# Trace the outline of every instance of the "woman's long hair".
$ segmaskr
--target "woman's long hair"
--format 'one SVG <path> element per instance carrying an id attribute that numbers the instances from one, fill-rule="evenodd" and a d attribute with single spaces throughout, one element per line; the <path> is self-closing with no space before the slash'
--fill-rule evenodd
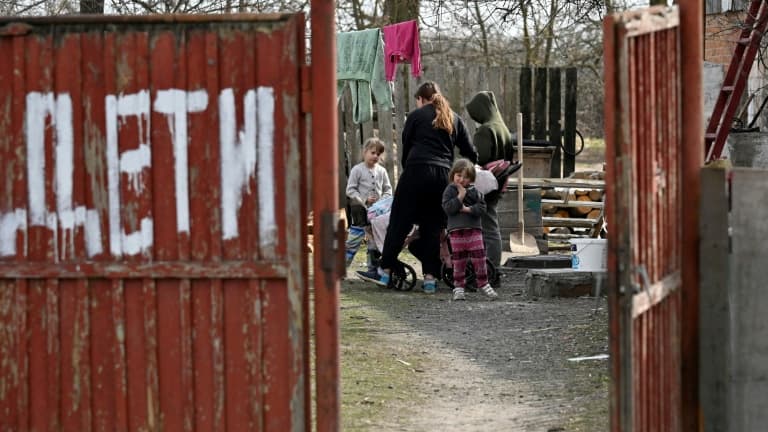
<path id="1" fill-rule="evenodd" d="M 442 94 L 437 84 L 431 81 L 426 81 L 420 85 L 415 94 L 416 98 L 420 97 L 434 106 L 436 113 L 436 118 L 432 121 L 435 128 L 446 130 L 449 134 L 453 134 L 454 121 L 453 112 L 447 99 Z"/>

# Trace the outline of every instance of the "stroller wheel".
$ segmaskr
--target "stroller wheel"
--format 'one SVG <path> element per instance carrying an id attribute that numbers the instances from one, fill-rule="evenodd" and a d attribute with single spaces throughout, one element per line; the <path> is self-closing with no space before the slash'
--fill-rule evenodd
<path id="1" fill-rule="evenodd" d="M 412 290 L 416 283 L 416 272 L 411 266 L 399 260 L 396 265 L 392 270 L 390 280 L 388 287 L 389 288 L 401 291 L 408 291 Z"/>

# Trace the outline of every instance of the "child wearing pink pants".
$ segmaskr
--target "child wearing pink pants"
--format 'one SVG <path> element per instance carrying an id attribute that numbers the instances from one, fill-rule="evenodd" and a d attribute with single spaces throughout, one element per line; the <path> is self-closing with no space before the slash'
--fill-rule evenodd
<path id="1" fill-rule="evenodd" d="M 486 255 L 483 241 L 481 216 L 485 211 L 485 203 L 482 195 L 473 185 L 476 175 L 474 164 L 466 159 L 458 159 L 454 164 L 449 173 L 449 184 L 444 191 L 442 199 L 442 205 L 447 217 L 447 224 L 451 248 L 454 282 L 453 301 L 465 300 L 465 275 L 467 263 L 471 261 L 477 278 L 477 284 L 481 292 L 491 299 L 496 299 L 498 295 L 488 282 L 486 264 Z"/>

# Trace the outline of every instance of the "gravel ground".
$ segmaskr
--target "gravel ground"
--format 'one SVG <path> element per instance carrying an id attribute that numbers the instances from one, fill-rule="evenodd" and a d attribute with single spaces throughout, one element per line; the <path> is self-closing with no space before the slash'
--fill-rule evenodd
<path id="1" fill-rule="evenodd" d="M 526 298 L 523 294 L 525 272 L 517 270 L 504 271 L 499 300 L 489 301 L 479 293 L 468 293 L 468 301 L 452 302 L 449 288 L 441 285 L 435 295 L 422 294 L 418 283 L 414 292 L 393 292 L 350 276 L 342 283 L 342 317 L 356 319 L 354 334 L 342 326 L 342 413 L 346 430 L 385 431 L 608 431 L 608 360 L 568 361 L 572 358 L 608 354 L 607 312 L 605 298 L 547 299 Z"/>
<path id="2" fill-rule="evenodd" d="M 362 263 L 361 259 L 342 285 L 341 321 L 342 325 L 342 422 L 344 431 L 484 432 L 489 431 L 551 432 L 570 431 L 596 432 L 609 430 L 609 360 L 568 361 L 574 358 L 608 354 L 607 306 L 605 298 L 545 299 L 526 298 L 523 294 L 525 271 L 504 270 L 499 300 L 490 302 L 477 293 L 468 293 L 468 301 L 452 303 L 450 289 L 440 284 L 436 295 L 421 294 L 418 284 L 414 292 L 392 292 L 356 278 L 354 272 Z M 602 140 L 588 140 L 584 152 L 577 157 L 577 171 L 594 171 L 603 169 L 605 147 Z M 405 253 L 400 257 L 419 268 Z"/>

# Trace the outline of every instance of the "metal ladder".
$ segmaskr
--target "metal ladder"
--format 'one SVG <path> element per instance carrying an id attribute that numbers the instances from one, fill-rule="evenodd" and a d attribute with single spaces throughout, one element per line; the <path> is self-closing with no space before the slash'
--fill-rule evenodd
<path id="1" fill-rule="evenodd" d="M 732 120 L 742 95 L 758 49 L 762 38 L 768 25 L 768 0 L 751 0 L 747 14 L 729 66 L 711 116 L 705 132 L 705 139 L 706 163 L 720 158 L 724 147 L 725 141 L 731 128 Z"/>

